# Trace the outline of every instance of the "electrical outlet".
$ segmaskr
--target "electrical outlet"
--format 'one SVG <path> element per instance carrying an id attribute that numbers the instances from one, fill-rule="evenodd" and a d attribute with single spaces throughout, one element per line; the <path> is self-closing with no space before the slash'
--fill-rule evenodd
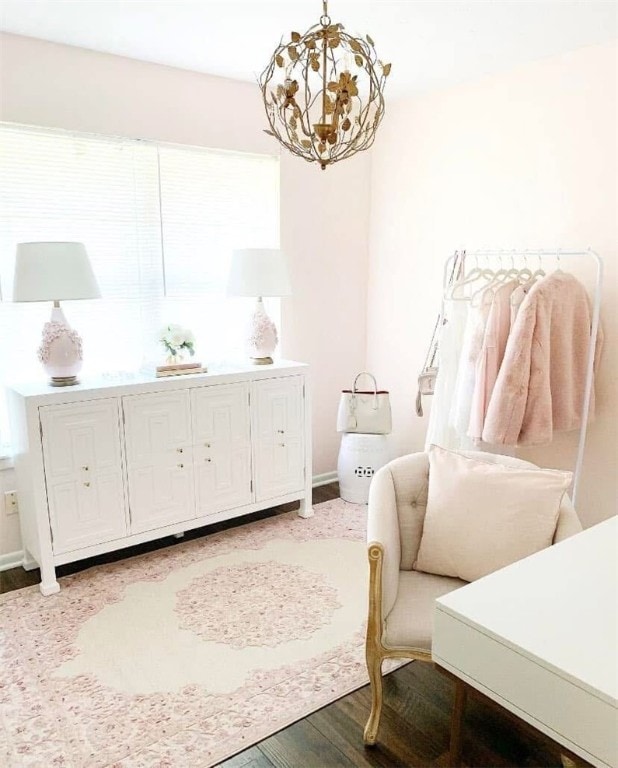
<path id="1" fill-rule="evenodd" d="M 4 493 L 5 507 L 5 512 L 7 516 L 9 515 L 18 514 L 18 506 L 17 491 L 8 491 Z"/>

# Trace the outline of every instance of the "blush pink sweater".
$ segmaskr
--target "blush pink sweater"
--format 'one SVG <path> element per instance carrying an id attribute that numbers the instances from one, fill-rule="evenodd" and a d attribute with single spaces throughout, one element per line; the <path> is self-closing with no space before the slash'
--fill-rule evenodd
<path id="1" fill-rule="evenodd" d="M 489 403 L 481 437 L 487 443 L 509 445 L 535 445 L 551 442 L 554 432 L 580 428 L 591 325 L 591 312 L 586 289 L 575 277 L 559 270 L 542 279 L 532 287 L 522 304 L 510 333 L 501 367 Z M 594 387 L 590 403 L 590 415 L 594 414 Z M 599 331 L 596 353 L 600 352 L 601 340 Z"/>
<path id="2" fill-rule="evenodd" d="M 504 355 L 510 332 L 510 322 L 511 318 L 510 297 L 519 284 L 515 279 L 496 288 L 493 293 L 493 298 L 487 321 L 481 350 L 476 362 L 474 391 L 472 398 L 470 419 L 468 429 L 468 436 L 477 441 L 481 441 L 487 410 L 498 375 Z"/>

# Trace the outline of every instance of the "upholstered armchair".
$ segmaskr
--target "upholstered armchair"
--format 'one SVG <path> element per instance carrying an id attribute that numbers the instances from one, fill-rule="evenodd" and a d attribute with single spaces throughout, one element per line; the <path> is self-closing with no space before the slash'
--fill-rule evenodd
<path id="1" fill-rule="evenodd" d="M 385 659 L 402 658 L 431 661 L 432 610 L 435 599 L 465 584 L 459 579 L 420 572 L 413 569 L 419 548 L 427 502 L 429 475 L 429 459 L 427 453 L 416 453 L 396 459 L 379 470 L 374 477 L 370 490 L 368 510 L 368 553 L 370 568 L 369 607 L 366 646 L 366 658 L 372 693 L 372 708 L 364 733 L 365 744 L 372 745 L 376 742 L 382 703 L 382 664 Z M 565 493 L 560 507 L 553 544 L 583 530 L 569 498 Z M 515 458 L 479 452 L 468 452 L 468 456 L 512 466 L 532 468 L 532 464 Z"/>

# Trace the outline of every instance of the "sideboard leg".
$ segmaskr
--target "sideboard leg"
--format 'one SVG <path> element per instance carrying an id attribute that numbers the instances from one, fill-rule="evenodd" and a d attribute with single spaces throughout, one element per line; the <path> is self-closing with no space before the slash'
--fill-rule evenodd
<path id="1" fill-rule="evenodd" d="M 51 582 L 41 582 L 39 586 L 40 591 L 43 596 L 49 596 L 58 593 L 60 590 L 60 585 L 56 580 Z"/>
<path id="2" fill-rule="evenodd" d="M 311 404 L 311 390 L 310 383 L 307 376 L 305 376 L 303 382 L 304 415 L 303 416 L 304 421 L 305 443 L 304 494 L 301 499 L 298 514 L 301 518 L 309 518 L 314 516 L 313 503 L 313 475 L 312 452 L 312 427 Z"/>
<path id="3" fill-rule="evenodd" d="M 47 596 L 60 592 L 60 586 L 56 578 L 56 573 L 53 565 L 49 565 L 41 564 L 41 581 L 39 587 L 40 591 L 43 596 Z"/>
<path id="4" fill-rule="evenodd" d="M 312 500 L 310 496 L 301 499 L 298 514 L 301 518 L 309 518 L 314 515 L 314 511 L 312 505 Z"/>

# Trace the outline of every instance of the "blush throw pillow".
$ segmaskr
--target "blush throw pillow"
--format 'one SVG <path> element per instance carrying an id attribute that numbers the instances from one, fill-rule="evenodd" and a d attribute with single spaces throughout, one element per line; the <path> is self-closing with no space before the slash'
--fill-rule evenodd
<path id="1" fill-rule="evenodd" d="M 427 507 L 418 555 L 413 567 L 417 570 L 472 581 L 543 549 L 552 543 L 562 498 L 571 483 L 572 473 L 555 470 L 520 468 L 469 457 L 433 445 L 429 452 L 429 479 Z"/>

